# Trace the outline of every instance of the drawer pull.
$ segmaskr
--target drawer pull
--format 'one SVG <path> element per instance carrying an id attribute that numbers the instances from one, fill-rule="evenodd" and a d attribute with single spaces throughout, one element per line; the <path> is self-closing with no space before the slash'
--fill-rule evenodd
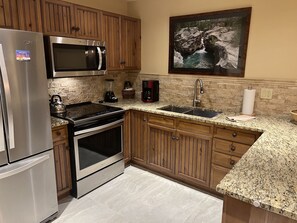
<path id="1" fill-rule="evenodd" d="M 59 132 L 58 130 L 56 133 L 57 136 L 60 136 L 61 134 L 60 130 Z"/>
<path id="2" fill-rule="evenodd" d="M 230 165 L 232 165 L 232 167 L 235 163 L 235 161 L 231 159 L 230 160 Z"/>
<path id="3" fill-rule="evenodd" d="M 176 137 L 174 136 L 172 136 L 172 140 L 176 140 Z"/>
<path id="4" fill-rule="evenodd" d="M 231 143 L 230 150 L 234 152 L 236 149 L 236 147 L 232 144 Z"/>
<path id="5" fill-rule="evenodd" d="M 232 135 L 234 137 L 238 136 L 237 135 L 237 132 L 233 132 Z"/>

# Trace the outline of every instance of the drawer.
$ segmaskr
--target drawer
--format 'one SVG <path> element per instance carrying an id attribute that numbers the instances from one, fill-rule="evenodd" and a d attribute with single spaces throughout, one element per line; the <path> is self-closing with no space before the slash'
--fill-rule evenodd
<path id="1" fill-rule="evenodd" d="M 244 153 L 245 155 L 246 151 L 250 148 L 250 145 L 242 144 L 230 141 L 214 138 L 213 141 L 213 150 L 219 152 L 220 152 L 231 155 L 241 157 Z"/>
<path id="2" fill-rule="evenodd" d="M 211 188 L 215 190 L 216 188 L 216 187 L 229 171 L 230 169 L 223 167 L 215 165 L 212 165 L 211 169 L 211 173 L 210 188 Z"/>
<path id="3" fill-rule="evenodd" d="M 213 125 L 209 125 L 204 123 L 186 122 L 187 121 L 178 120 L 177 125 L 177 130 L 188 132 L 196 134 L 203 134 L 212 137 L 213 129 Z"/>
<path id="4" fill-rule="evenodd" d="M 66 139 L 68 138 L 67 129 L 67 127 L 65 126 L 61 127 L 57 127 L 52 130 L 52 132 L 53 142 L 54 142 Z"/>
<path id="5" fill-rule="evenodd" d="M 239 160 L 241 158 L 233 156 L 232 156 L 217 152 L 213 152 L 212 157 L 212 163 L 215 164 L 231 169 Z"/>
<path id="6" fill-rule="evenodd" d="M 174 128 L 175 126 L 175 119 L 170 117 L 165 116 L 149 115 L 148 117 L 148 121 L 150 124 L 159 125 L 165 127 Z"/>
<path id="7" fill-rule="evenodd" d="M 247 131 L 230 128 L 220 127 L 216 127 L 214 133 L 214 137 L 228 140 L 245 144 L 252 145 L 256 140 L 260 134 L 261 133 L 255 132 Z"/>

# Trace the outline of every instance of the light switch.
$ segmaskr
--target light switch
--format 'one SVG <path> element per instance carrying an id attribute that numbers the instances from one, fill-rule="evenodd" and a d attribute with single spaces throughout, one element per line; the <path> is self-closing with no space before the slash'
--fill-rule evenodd
<path id="1" fill-rule="evenodd" d="M 260 97 L 262 99 L 272 99 L 273 89 L 266 88 L 262 88 L 261 90 Z"/>

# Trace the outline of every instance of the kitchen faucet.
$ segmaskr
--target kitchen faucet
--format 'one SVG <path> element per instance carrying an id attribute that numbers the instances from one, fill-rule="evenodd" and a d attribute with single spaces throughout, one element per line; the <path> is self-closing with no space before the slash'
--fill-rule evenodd
<path id="1" fill-rule="evenodd" d="M 201 100 L 200 98 L 201 96 L 204 92 L 203 86 L 203 82 L 202 79 L 196 79 L 194 89 L 193 107 L 197 107 L 197 104 L 201 105 L 199 104 L 201 104 Z M 197 90 L 198 80 L 200 85 L 199 88 L 199 95 L 197 95 Z"/>

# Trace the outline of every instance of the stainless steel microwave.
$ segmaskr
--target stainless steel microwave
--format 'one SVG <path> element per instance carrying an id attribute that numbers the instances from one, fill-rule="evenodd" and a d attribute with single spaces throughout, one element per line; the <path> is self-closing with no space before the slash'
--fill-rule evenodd
<path id="1" fill-rule="evenodd" d="M 47 68 L 48 78 L 73 77 L 74 76 L 83 76 L 102 75 L 106 73 L 106 53 L 105 42 L 100 41 L 71 38 L 51 36 L 45 36 L 44 40 L 45 46 L 46 62 Z"/>

